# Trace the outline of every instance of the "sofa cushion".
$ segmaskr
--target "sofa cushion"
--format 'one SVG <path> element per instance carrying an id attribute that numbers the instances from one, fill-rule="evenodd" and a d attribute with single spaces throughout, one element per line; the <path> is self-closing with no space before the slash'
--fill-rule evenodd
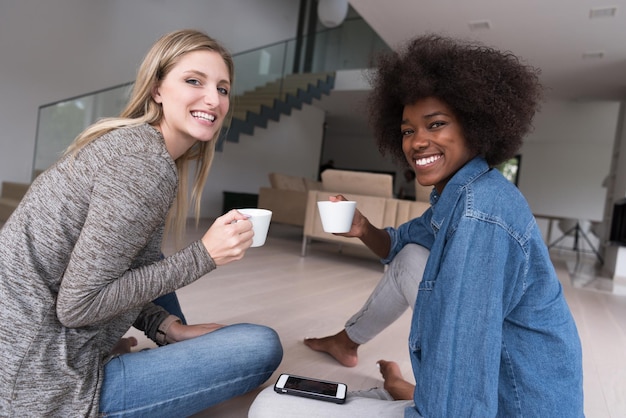
<path id="1" fill-rule="evenodd" d="M 418 201 L 430 203 L 430 195 L 433 189 L 433 186 L 422 186 L 416 179 L 415 181 L 415 185 L 416 199 L 414 200 Z"/>
<path id="2" fill-rule="evenodd" d="M 294 176 L 271 172 L 273 173 L 269 173 L 269 178 L 272 188 L 278 189 L 298 191 L 304 192 L 308 190 L 307 189 L 303 177 L 299 176 Z"/>
<path id="3" fill-rule="evenodd" d="M 368 196 L 372 196 L 389 198 L 393 198 L 393 176 L 390 174 L 330 169 L 326 169 L 321 173 L 323 190 L 340 193 L 350 193 Z"/>
<path id="4" fill-rule="evenodd" d="M 258 207 L 273 211 L 271 222 L 276 223 L 286 224 L 303 227 L 307 201 L 307 193 L 298 191 L 265 187 L 259 188 Z"/>
<path id="5" fill-rule="evenodd" d="M 304 178 L 304 181 L 307 192 L 309 190 L 322 190 L 322 183 L 318 181 L 307 178 Z"/>
<path id="6" fill-rule="evenodd" d="M 388 226 L 397 227 L 401 224 L 421 215 L 431 206 L 427 203 L 421 202 L 345 193 L 346 199 L 357 201 L 357 208 L 374 226 L 381 228 Z M 309 241 L 313 239 L 358 247 L 367 248 L 361 240 L 354 238 L 348 238 L 338 235 L 325 232 L 322 226 L 316 201 L 328 200 L 328 195 L 326 191 L 309 191 L 306 204 L 306 210 L 304 222 L 302 249 L 301 255 L 305 257 Z"/>

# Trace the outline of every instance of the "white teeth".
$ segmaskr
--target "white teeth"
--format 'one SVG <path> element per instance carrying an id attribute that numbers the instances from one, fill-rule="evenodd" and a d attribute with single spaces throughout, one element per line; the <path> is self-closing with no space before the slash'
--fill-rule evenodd
<path id="1" fill-rule="evenodd" d="M 416 165 L 421 166 L 423 166 L 432 163 L 436 161 L 442 157 L 442 155 L 438 154 L 440 155 L 435 155 L 428 157 L 415 160 Z"/>
<path id="2" fill-rule="evenodd" d="M 214 122 L 216 118 L 215 115 L 212 115 L 204 112 L 194 111 L 193 113 L 192 111 L 192 116 L 203 119 L 213 122 Z"/>

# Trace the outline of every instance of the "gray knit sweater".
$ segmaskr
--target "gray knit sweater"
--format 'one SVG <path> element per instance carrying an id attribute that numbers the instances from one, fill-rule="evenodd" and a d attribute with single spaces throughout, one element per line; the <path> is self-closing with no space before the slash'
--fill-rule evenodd
<path id="1" fill-rule="evenodd" d="M 167 151 L 161 134 L 148 124 L 136 127 L 119 129 L 97 139 L 82 149 L 75 158 L 66 156 L 37 178 L 19 206 L 0 232 L 0 416 L 31 417 L 60 417 L 97 416 L 104 365 L 113 346 L 133 324 L 154 340 L 158 326 L 167 316 L 166 311 L 149 302 L 157 297 L 189 284 L 216 267 L 200 241 L 163 260 L 159 260 L 165 218 L 177 191 L 177 167 Z"/>

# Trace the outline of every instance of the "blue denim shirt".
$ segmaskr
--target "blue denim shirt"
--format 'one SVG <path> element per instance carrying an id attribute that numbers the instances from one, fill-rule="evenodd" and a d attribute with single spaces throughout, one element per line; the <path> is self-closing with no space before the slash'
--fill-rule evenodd
<path id="1" fill-rule="evenodd" d="M 583 417 L 582 358 L 579 336 L 541 234 L 526 201 L 519 191 L 495 169 L 490 169 L 484 159 L 476 157 L 453 176 L 440 196 L 434 190 L 431 196 L 432 207 L 422 216 L 389 231 L 392 241 L 392 249 L 386 263 L 407 243 L 418 243 L 431 250 L 414 308 L 409 341 L 409 347 L 416 384 L 414 396 L 415 408 L 408 408 L 404 417 Z"/>

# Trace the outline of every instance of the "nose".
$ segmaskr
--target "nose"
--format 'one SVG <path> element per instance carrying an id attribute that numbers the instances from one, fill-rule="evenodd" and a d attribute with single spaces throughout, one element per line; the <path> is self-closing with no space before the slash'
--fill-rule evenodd
<path id="1" fill-rule="evenodd" d="M 422 150 L 428 148 L 430 141 L 428 132 L 424 129 L 417 130 L 413 136 L 411 143 L 411 147 L 416 150 Z"/>
<path id="2" fill-rule="evenodd" d="M 210 86 L 205 89 L 204 100 L 204 102 L 208 105 L 212 107 L 216 107 L 219 102 L 219 94 L 217 89 L 215 86 L 211 87 Z"/>

